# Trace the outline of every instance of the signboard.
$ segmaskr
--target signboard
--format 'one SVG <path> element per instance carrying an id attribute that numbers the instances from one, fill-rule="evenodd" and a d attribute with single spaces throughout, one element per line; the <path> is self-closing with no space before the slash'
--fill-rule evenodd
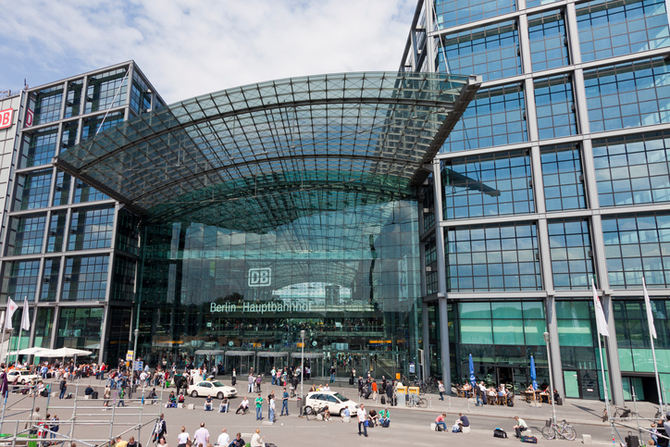
<path id="1" fill-rule="evenodd" d="M 10 108 L 11 109 L 7 109 L 0 111 L 0 129 L 4 129 L 9 128 L 12 126 L 13 122 L 13 117 L 14 109 Z"/>
<path id="2" fill-rule="evenodd" d="M 414 374 L 415 372 L 415 365 L 412 361 L 410 364 L 409 362 L 409 372 L 410 374 Z"/>
<path id="3" fill-rule="evenodd" d="M 134 357 L 134 351 L 130 350 L 128 350 L 126 356 L 126 361 L 131 362 L 133 361 Z"/>
<path id="4" fill-rule="evenodd" d="M 136 371 L 141 371 L 144 367 L 143 361 L 139 360 L 138 360 L 134 362 L 133 366 L 133 370 Z"/>
<path id="5" fill-rule="evenodd" d="M 248 272 L 248 287 L 266 287 L 271 285 L 271 268 L 251 268 Z"/>
<path id="6" fill-rule="evenodd" d="M 26 117 L 24 125 L 24 127 L 30 127 L 33 125 L 34 117 L 34 113 L 31 109 L 27 109 Z"/>

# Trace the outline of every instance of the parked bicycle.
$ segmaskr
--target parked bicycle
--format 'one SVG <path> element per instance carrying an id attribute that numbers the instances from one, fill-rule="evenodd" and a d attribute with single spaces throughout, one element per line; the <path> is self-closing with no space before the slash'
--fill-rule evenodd
<path id="1" fill-rule="evenodd" d="M 438 383 L 435 378 L 431 377 L 426 382 L 417 380 L 414 384 L 415 386 L 419 387 L 420 394 L 424 394 L 428 393 L 430 394 L 434 394 L 438 393 Z"/>
<path id="2" fill-rule="evenodd" d="M 616 406 L 612 415 L 613 420 L 617 419 L 623 421 L 630 421 L 632 418 L 632 410 L 628 408 L 624 407 L 620 407 Z M 608 420 L 607 406 L 603 411 L 602 419 L 604 423 Z"/>
<path id="3" fill-rule="evenodd" d="M 320 414 L 325 416 L 325 410 L 327 406 L 324 402 L 324 404 L 318 404 L 313 407 L 307 406 L 304 409 L 304 413 L 306 421 L 310 421 L 318 418 L 319 413 Z"/>
<path id="4" fill-rule="evenodd" d="M 559 424 L 550 419 L 551 420 L 547 420 L 546 425 L 542 428 L 541 432 L 544 438 L 548 440 L 554 439 L 559 436 L 567 440 L 572 441 L 576 438 L 576 432 L 573 427 L 564 420 Z"/>
<path id="5" fill-rule="evenodd" d="M 406 402 L 408 407 L 428 408 L 427 407 L 428 403 L 427 399 L 419 396 L 415 394 L 408 394 Z"/>

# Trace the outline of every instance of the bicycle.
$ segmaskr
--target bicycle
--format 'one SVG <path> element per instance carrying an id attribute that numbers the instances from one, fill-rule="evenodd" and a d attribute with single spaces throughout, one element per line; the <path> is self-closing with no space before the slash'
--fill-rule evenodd
<path id="1" fill-rule="evenodd" d="M 414 394 L 411 394 L 407 396 L 407 406 L 410 407 L 427 408 L 428 403 L 427 399 Z"/>
<path id="2" fill-rule="evenodd" d="M 304 409 L 304 413 L 306 421 L 310 421 L 318 418 L 319 413 L 325 417 L 325 407 L 328 405 L 322 404 L 318 404 L 313 407 L 307 406 Z"/>
<path id="3" fill-rule="evenodd" d="M 632 410 L 628 408 L 624 407 L 620 407 L 616 406 L 614 412 L 612 415 L 612 419 L 618 419 L 622 421 L 630 421 L 632 418 Z M 607 409 L 606 407 L 603 411 L 602 421 L 604 422 L 608 421 L 608 416 Z"/>
<path id="4" fill-rule="evenodd" d="M 559 436 L 567 440 L 572 441 L 576 438 L 576 432 L 573 427 L 565 421 L 564 419 L 560 425 L 556 423 L 551 419 L 546 422 L 545 426 L 541 430 L 542 435 L 545 439 L 550 440 L 554 439 Z"/>

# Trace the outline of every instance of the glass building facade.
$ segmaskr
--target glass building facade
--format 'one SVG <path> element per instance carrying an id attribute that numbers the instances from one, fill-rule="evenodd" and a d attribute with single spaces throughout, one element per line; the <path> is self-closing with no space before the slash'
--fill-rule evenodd
<path id="1" fill-rule="evenodd" d="M 105 194 L 127 206 L 117 217 L 112 206 L 75 207 L 67 218 L 70 229 L 67 240 L 52 240 L 69 251 L 96 251 L 96 256 L 69 256 L 58 264 L 70 280 L 63 285 L 60 301 L 80 303 L 104 300 L 107 292 L 115 305 L 104 318 L 112 322 L 106 343 L 127 346 L 129 331 L 137 331 L 138 354 L 151 365 L 210 361 L 245 374 L 252 366 L 265 373 L 275 366 L 294 365 L 302 350 L 302 331 L 312 374 L 321 376 L 335 363 L 339 375 L 348 376 L 352 367 L 388 376 L 415 373 L 421 332 L 421 250 L 419 244 L 419 187 L 430 173 L 423 168 L 431 159 L 479 86 L 476 77 L 420 73 L 372 72 L 323 75 L 276 81 L 217 92 L 138 115 L 59 155 L 53 163 L 77 184 L 93 185 L 86 198 Z M 50 218 L 17 221 L 16 227 L 62 227 L 60 213 Z M 26 229 L 20 249 L 30 251 L 34 234 Z M 19 265 L 30 288 L 33 264 Z M 510 172 L 528 161 L 522 157 L 507 168 Z M 108 348 L 106 358 L 120 351 Z"/>
<path id="2" fill-rule="evenodd" d="M 670 174 L 667 164 L 670 77 L 667 73 L 670 40 L 666 2 L 653 0 L 556 2 L 527 0 L 419 0 L 400 68 L 407 71 L 473 74 L 482 75 L 482 86 L 434 160 L 440 167 L 422 188 L 435 205 L 422 207 L 435 218 L 423 219 L 419 230 L 424 268 L 422 282 L 424 301 L 423 346 L 429 354 L 430 373 L 461 382 L 468 377 L 468 354 L 473 354 L 477 379 L 523 387 L 530 383 L 529 366 L 531 354 L 539 367 L 538 382 L 549 381 L 547 354 L 551 353 L 555 386 L 568 398 L 603 398 L 591 287 L 593 280 L 603 302 L 612 336 L 604 340 L 609 380 L 614 400 L 620 404 L 635 390 L 638 399 L 658 401 L 642 292 L 642 278 L 648 285 L 659 338 L 655 342 L 663 391 L 670 388 L 670 345 L 665 334 L 670 328 L 665 312 L 670 292 L 667 242 Z M 543 332 L 550 333 L 549 349 L 545 344 Z"/>
<path id="3" fill-rule="evenodd" d="M 213 361 L 245 373 L 252 365 L 262 371 L 294 363 L 305 331 L 305 346 L 314 374 L 321 374 L 334 362 L 343 376 L 351 366 L 388 375 L 426 373 L 457 384 L 468 376 L 468 354 L 473 354 L 478 379 L 524 389 L 530 381 L 529 358 L 534 355 L 540 382 L 548 382 L 550 355 L 555 386 L 566 398 L 603 398 L 591 286 L 594 281 L 613 335 L 603 340 L 613 401 L 620 405 L 634 393 L 642 400 L 657 400 L 642 293 L 642 278 L 648 284 L 659 338 L 654 342 L 663 389 L 670 388 L 670 328 L 665 307 L 670 305 L 670 176 L 666 139 L 670 142 L 670 39 L 666 3 L 655 0 L 554 2 L 539 0 L 419 0 L 398 73 L 355 73 L 294 78 L 232 89 L 166 106 L 132 61 L 27 90 L 13 99 L 16 127 L 0 131 L 0 196 L 2 207 L 0 300 L 30 301 L 33 326 L 21 345 L 93 349 L 99 360 L 115 363 L 134 343 L 148 364 Z"/>
<path id="4" fill-rule="evenodd" d="M 164 106 L 162 99 L 157 95 L 135 63 L 128 62 L 26 90 L 12 98 L 17 123 L 5 132 L 12 140 L 0 146 L 3 161 L 1 177 L 3 207 L 0 257 L 1 271 L 0 301 L 4 304 L 9 296 L 20 305 L 26 298 L 30 305 L 31 329 L 20 337 L 21 348 L 36 346 L 50 348 L 71 347 L 93 351 L 93 359 L 116 363 L 118 358 L 124 358 L 130 342 L 131 317 L 136 299 L 134 284 L 139 262 L 139 232 L 136 218 L 118 202 L 91 186 L 54 167 L 52 160 L 83 141 L 123 121 Z M 5 349 L 13 350 L 19 346 L 19 324 L 22 311 L 14 313 L 14 333 Z M 111 338 L 125 327 L 124 336 Z"/>

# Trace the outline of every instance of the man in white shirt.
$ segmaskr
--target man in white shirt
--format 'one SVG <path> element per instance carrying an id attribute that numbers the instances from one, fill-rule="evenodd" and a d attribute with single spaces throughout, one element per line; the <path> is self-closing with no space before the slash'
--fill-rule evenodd
<path id="1" fill-rule="evenodd" d="M 221 433 L 218 437 L 216 444 L 217 445 L 222 447 L 226 447 L 231 443 L 230 438 L 228 434 L 227 433 L 227 429 L 223 428 Z"/>
<path id="2" fill-rule="evenodd" d="M 365 424 L 366 418 L 366 413 L 365 408 L 363 404 L 361 404 L 360 407 L 357 412 L 358 422 L 358 432 L 359 436 L 363 434 L 367 437 L 368 437 L 367 430 L 367 428 Z M 361 427 L 363 428 L 363 432 L 361 432 Z"/>
<path id="3" fill-rule="evenodd" d="M 185 431 L 185 427 L 183 425 L 181 428 L 181 432 L 178 436 L 178 447 L 185 447 L 190 438 L 190 437 L 189 433 Z"/>
<path id="4" fill-rule="evenodd" d="M 522 434 L 522 432 L 527 430 L 529 428 L 528 427 L 525 421 L 518 416 L 513 417 L 517 421 L 517 425 L 513 427 L 515 431 L 515 435 L 517 438 L 521 438 Z"/>
<path id="5" fill-rule="evenodd" d="M 206 423 L 202 422 L 199 429 L 194 433 L 194 447 L 206 447 L 209 440 L 209 431 L 205 428 L 205 424 Z"/>

